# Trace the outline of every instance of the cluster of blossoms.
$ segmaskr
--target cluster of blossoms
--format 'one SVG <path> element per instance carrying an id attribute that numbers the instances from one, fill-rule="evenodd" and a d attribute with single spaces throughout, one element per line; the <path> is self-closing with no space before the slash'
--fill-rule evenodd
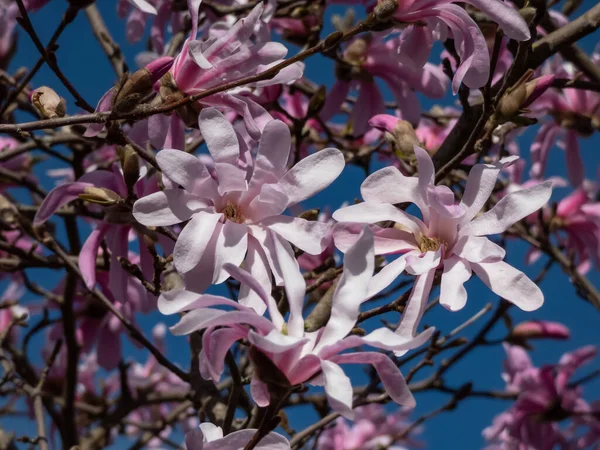
<path id="1" fill-rule="evenodd" d="M 482 434 L 491 444 L 485 448 L 489 450 L 520 449 L 594 449 L 600 437 L 597 419 L 598 409 L 598 402 L 590 404 L 583 399 L 583 387 L 573 383 L 573 376 L 577 369 L 593 360 L 597 353 L 597 348 L 591 344 L 563 355 L 557 364 L 535 367 L 525 349 L 521 346 L 505 344 L 507 357 L 504 364 L 505 370 L 503 377 L 506 383 L 506 391 L 516 396 L 516 401 L 511 408 L 497 416 L 490 427 L 486 428 Z M 566 426 L 560 427 L 568 418 L 570 423 Z"/>
<path id="2" fill-rule="evenodd" d="M 560 263 L 579 288 L 587 288 L 585 274 L 600 267 L 600 187 L 586 178 L 578 141 L 599 129 L 599 89 L 557 88 L 560 80 L 578 81 L 574 68 L 557 57 L 536 72 L 529 70 L 512 86 L 503 86 L 504 75 L 514 67 L 543 16 L 498 0 L 368 0 L 332 0 L 308 7 L 279 1 L 118 0 L 116 8 L 130 43 L 141 42 L 151 21 L 148 49 L 137 57 L 141 69 L 124 75 L 102 95 L 86 127 L 66 125 L 61 132 L 27 136 L 22 129 L 0 140 L 0 279 L 6 286 L 0 299 L 0 357 L 6 374 L 0 384 L 12 407 L 18 403 L 17 391 L 28 392 L 27 416 L 39 422 L 40 398 L 54 420 L 59 405 L 64 417 L 52 424 L 65 444 L 94 448 L 117 443 L 120 434 L 137 441 L 133 448 L 175 446 L 183 437 L 186 450 L 289 450 L 311 442 L 317 450 L 404 449 L 422 446 L 408 417 L 416 404 L 410 380 L 440 352 L 465 344 L 436 326 L 423 326 L 424 313 L 437 303 L 452 313 L 465 309 L 474 274 L 500 301 L 494 321 L 503 319 L 511 332 L 496 343 L 484 336 L 496 322 L 490 322 L 470 348 L 503 343 L 508 356 L 505 365 L 506 396 L 516 401 L 483 432 L 491 450 L 584 450 L 600 443 L 600 405 L 586 403 L 572 373 L 596 355 L 592 345 L 564 355 L 557 365 L 535 367 L 525 350 L 531 338 L 568 338 L 569 330 L 559 324 L 531 321 L 513 327 L 507 311 L 514 306 L 525 313 L 540 309 L 545 299 L 539 284 L 506 260 L 505 237 L 521 237 L 528 242 L 528 264 L 556 251 L 568 261 Z M 489 114 L 480 138 L 463 144 L 475 148 L 460 161 L 443 160 L 446 145 L 460 130 L 460 110 L 450 107 L 421 111 L 420 98 L 443 99 L 450 85 L 465 109 Z M 306 45 L 304 52 L 321 51 L 335 61 L 335 81 L 328 91 L 307 80 L 301 58 L 286 59 L 288 48 L 271 37 L 273 30 Z M 352 163 L 368 172 L 360 187 L 360 199 L 323 212 L 302 208 L 333 191 Z M 33 13 L 47 2 L 0 0 L 0 68 L 14 48 L 15 29 L 23 10 Z M 282 408 L 305 403 L 320 390 L 323 400 L 312 403 L 326 424 L 318 437 L 293 433 Z M 189 339 L 192 354 L 189 374 L 167 356 L 167 327 L 155 324 L 151 343 L 140 329 L 156 311 L 175 318 L 168 339 Z M 25 90 L 29 112 L 53 124 L 67 116 L 66 100 L 46 86 Z M 369 16 L 358 24 L 337 18 L 338 30 L 318 44 L 327 3 L 363 4 Z M 56 183 L 48 193 L 39 186 L 36 162 L 27 152 L 28 140 L 68 164 L 45 171 Z M 544 179 L 549 153 L 557 141 L 566 151 L 567 178 Z M 25 269 L 43 267 L 68 271 L 48 289 L 31 280 Z M 40 369 L 23 359 L 32 336 L 42 329 L 46 336 Z M 521 128 L 542 123 L 527 154 L 516 142 Z M 358 377 L 347 365 L 371 365 L 370 382 L 358 389 Z M 142 363 L 129 359 L 128 344 L 149 348 L 152 354 Z M 31 314 L 42 318 L 22 340 L 24 351 L 19 351 L 18 325 L 26 326 Z M 479 14 L 492 24 L 498 42 L 490 43 L 476 21 Z M 45 141 L 65 135 L 72 154 L 66 157 Z M 429 62 L 435 40 L 446 42 L 442 65 Z M 445 389 L 443 374 L 450 359 L 422 389 Z M 54 232 L 54 215 L 65 219 L 67 247 Z M 421 353 L 426 356 L 405 378 L 400 366 Z M 23 307 L 26 291 L 45 298 L 42 304 Z M 369 320 L 388 312 L 402 314 L 397 323 Z M 572 192 L 551 204 L 553 189 L 571 186 Z M 33 205 L 20 205 L 17 188 L 27 188 Z M 379 403 L 390 400 L 401 406 L 391 414 Z M 546 19 L 565 24 L 568 18 L 551 12 Z M 84 9 L 90 2 L 71 0 L 69 8 Z M 392 302 L 389 295 L 408 286 L 400 298 Z M 385 104 L 385 89 L 390 90 L 395 104 Z M 19 375 L 14 391 L 2 387 Z M 349 115 L 345 124 L 336 122 L 340 113 Z M 500 93 L 488 109 L 492 90 Z M 588 288 L 587 299 L 594 301 L 594 288 Z M 1 115 L 11 106 L 0 101 Z M 230 296 L 213 293 L 227 287 Z M 589 63 L 600 67 L 598 54 Z M 80 228 L 88 230 L 80 244 Z"/>

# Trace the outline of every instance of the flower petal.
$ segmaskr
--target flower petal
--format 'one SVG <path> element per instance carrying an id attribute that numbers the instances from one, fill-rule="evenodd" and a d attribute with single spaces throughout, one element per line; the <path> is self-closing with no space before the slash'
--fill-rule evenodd
<path id="1" fill-rule="evenodd" d="M 543 294 L 539 287 L 523 273 L 503 261 L 489 263 L 472 263 L 471 268 L 484 283 L 495 293 L 513 303 L 524 311 L 532 311 L 538 309 L 543 304 L 544 298 Z"/>
<path id="2" fill-rule="evenodd" d="M 457 311 L 461 309 L 465 306 L 467 299 L 467 292 L 463 285 L 471 276 L 471 271 L 470 264 L 466 261 L 454 256 L 444 260 L 444 268 L 441 280 L 440 297 L 440 304 L 451 311 Z"/>
<path id="3" fill-rule="evenodd" d="M 349 419 L 353 419 L 354 413 L 352 408 L 353 392 L 351 381 L 345 374 L 342 368 L 333 362 L 322 359 L 321 364 L 325 392 L 332 409 Z"/>
<path id="4" fill-rule="evenodd" d="M 283 190 L 289 199 L 289 205 L 297 203 L 310 197 L 324 189 L 332 183 L 341 173 L 345 164 L 344 156 L 339 150 L 332 148 L 327 148 L 311 155 L 302 160 L 288 171 L 279 181 L 279 185 Z"/>
<path id="5" fill-rule="evenodd" d="M 223 214 L 214 213 L 203 211 L 199 211 L 193 215 L 191 219 L 182 230 L 175 245 L 173 254 L 174 264 L 178 271 L 182 273 L 190 272 L 199 262 L 203 254 L 206 247 L 211 239 L 217 239 L 219 236 L 213 236 L 216 226 Z"/>
<path id="6" fill-rule="evenodd" d="M 295 217 L 278 215 L 270 217 L 262 221 L 261 225 L 267 227 L 300 249 L 312 255 L 316 255 L 322 253 L 331 242 L 331 225 L 323 222 L 311 221 Z"/>
<path id="7" fill-rule="evenodd" d="M 33 225 L 38 226 L 45 222 L 62 206 L 78 198 L 79 194 L 83 193 L 86 187 L 93 187 L 93 185 L 89 183 L 77 182 L 67 183 L 56 187 L 50 191 L 42 203 L 34 218 Z"/>
<path id="8" fill-rule="evenodd" d="M 207 204 L 196 196 L 181 189 L 166 189 L 166 190 L 153 193 L 136 201 L 134 204 L 132 213 L 135 219 L 140 223 L 147 226 L 168 226 L 184 222 L 189 219 L 201 209 L 207 207 Z"/>
<path id="9" fill-rule="evenodd" d="M 240 154 L 240 150 L 237 136 L 230 122 L 216 108 L 204 108 L 199 115 L 199 126 L 201 133 L 205 140 L 209 151 L 215 162 L 221 162 L 236 163 Z"/>

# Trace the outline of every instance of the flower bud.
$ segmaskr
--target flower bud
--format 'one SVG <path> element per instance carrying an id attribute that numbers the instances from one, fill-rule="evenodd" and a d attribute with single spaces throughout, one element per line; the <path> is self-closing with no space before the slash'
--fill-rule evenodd
<path id="1" fill-rule="evenodd" d="M 138 155 L 130 145 L 126 145 L 125 147 L 119 147 L 117 150 L 123 172 L 124 180 L 129 192 L 132 192 L 133 187 L 138 180 L 140 175 L 139 168 L 140 170 Z"/>
<path id="2" fill-rule="evenodd" d="M 498 103 L 497 112 L 501 118 L 507 121 L 514 118 L 525 111 L 524 109 L 543 94 L 551 85 L 554 79 L 554 75 L 546 75 L 529 81 L 534 72 L 529 69 L 516 84 L 505 93 Z"/>
<path id="3" fill-rule="evenodd" d="M 414 154 L 414 145 L 421 146 L 420 142 L 412 125 L 407 121 L 403 120 L 391 115 L 383 114 L 379 114 L 372 117 L 369 121 L 369 125 L 382 131 L 389 133 L 394 150 L 397 156 L 402 159 L 409 155 Z"/>
<path id="4" fill-rule="evenodd" d="M 515 326 L 507 339 L 508 342 L 517 343 L 522 343 L 527 340 L 532 339 L 557 339 L 564 340 L 570 338 L 570 332 L 568 328 L 560 323 L 547 321 L 526 321 Z"/>
<path id="5" fill-rule="evenodd" d="M 325 104 L 326 96 L 326 88 L 322 85 L 313 95 L 310 99 L 308 105 L 307 113 L 307 117 L 313 117 L 317 115 L 321 110 Z"/>
<path id="6" fill-rule="evenodd" d="M 85 201 L 92 203 L 98 204 L 103 206 L 107 206 L 114 205 L 123 201 L 123 200 L 118 194 L 113 191 L 109 189 L 90 186 L 85 188 L 83 193 L 79 194 L 79 198 Z"/>
<path id="7" fill-rule="evenodd" d="M 43 86 L 34 90 L 30 93 L 29 98 L 32 104 L 37 110 L 41 117 L 45 119 L 49 119 L 59 117 L 64 117 L 66 113 L 66 104 L 65 99 L 59 96 L 55 91 L 48 87 Z"/>
<path id="8" fill-rule="evenodd" d="M 392 16 L 396 11 L 399 5 L 398 0 L 380 0 L 377 4 L 373 10 L 373 13 L 376 19 L 383 21 L 388 19 L 392 17 Z"/>
<path id="9" fill-rule="evenodd" d="M 174 61 L 173 57 L 161 57 L 152 62 L 128 76 L 123 77 L 116 89 L 116 94 L 114 100 L 114 109 L 117 111 L 130 111 L 136 106 L 143 97 L 151 93 L 154 85 L 157 82 L 169 71 Z"/>

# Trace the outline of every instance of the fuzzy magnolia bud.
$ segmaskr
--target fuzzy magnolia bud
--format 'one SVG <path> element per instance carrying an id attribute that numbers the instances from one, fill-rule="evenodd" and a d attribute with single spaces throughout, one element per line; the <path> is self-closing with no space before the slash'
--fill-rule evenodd
<path id="1" fill-rule="evenodd" d="M 34 107 L 35 107 L 42 118 L 49 119 L 59 117 L 64 117 L 66 113 L 66 103 L 65 99 L 61 97 L 52 89 L 45 86 L 43 86 L 36 89 L 31 92 L 29 98 Z"/>
<path id="2" fill-rule="evenodd" d="M 114 109 L 118 111 L 128 111 L 133 109 L 143 97 L 151 93 L 154 84 L 160 80 L 170 69 L 174 61 L 173 57 L 161 57 L 135 72 L 129 76 L 124 75 L 116 89 L 116 94 L 114 100 Z"/>
<path id="3" fill-rule="evenodd" d="M 570 338 L 570 332 L 568 328 L 560 323 L 547 321 L 526 321 L 515 326 L 507 339 L 508 342 L 515 343 L 522 343 L 527 340 L 532 339 L 555 339 L 564 340 Z"/>
<path id="4" fill-rule="evenodd" d="M 79 194 L 79 198 L 85 201 L 92 203 L 98 204 L 103 206 L 107 206 L 114 205 L 123 201 L 123 199 L 116 193 L 110 189 L 94 187 L 86 187 L 83 193 Z"/>
<path id="5" fill-rule="evenodd" d="M 137 154 L 129 144 L 124 147 L 119 147 L 117 151 L 121 164 L 126 185 L 129 191 L 131 191 L 138 180 L 140 175 L 139 159 Z"/>
<path id="6" fill-rule="evenodd" d="M 396 11 L 399 5 L 398 0 L 380 0 L 377 4 L 373 10 L 373 15 L 374 13 L 375 18 L 381 21 L 386 20 L 392 17 L 392 16 Z"/>
<path id="7" fill-rule="evenodd" d="M 414 145 L 420 146 L 421 144 L 412 125 L 409 122 L 387 114 L 379 114 L 372 117 L 369 121 L 369 125 L 382 131 L 389 133 L 396 154 L 399 158 L 403 158 L 414 153 Z"/>
<path id="8" fill-rule="evenodd" d="M 326 90 L 325 86 L 321 86 L 313 95 L 309 101 L 307 112 L 307 117 L 313 117 L 317 115 L 321 110 L 325 104 L 326 96 Z"/>
<path id="9" fill-rule="evenodd" d="M 547 75 L 528 81 L 532 74 L 530 70 L 518 81 L 516 85 L 507 92 L 500 100 L 498 106 L 497 111 L 503 119 L 508 120 L 522 113 L 526 107 L 530 105 L 546 91 L 551 85 L 554 79 L 554 75 Z"/>

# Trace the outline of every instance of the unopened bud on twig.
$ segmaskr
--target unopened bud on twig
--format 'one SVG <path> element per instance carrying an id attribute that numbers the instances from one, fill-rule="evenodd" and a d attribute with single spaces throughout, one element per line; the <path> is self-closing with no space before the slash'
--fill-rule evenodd
<path id="1" fill-rule="evenodd" d="M 66 113 L 66 103 L 65 99 L 61 97 L 52 89 L 46 86 L 42 86 L 34 90 L 30 93 L 29 98 L 32 104 L 36 109 L 42 118 L 49 119 L 59 117 L 64 117 Z"/>
<path id="2" fill-rule="evenodd" d="M 79 194 L 79 198 L 85 201 L 92 203 L 98 204 L 103 206 L 107 206 L 114 205 L 123 201 L 123 199 L 116 193 L 110 189 L 95 187 L 86 187 L 83 193 Z"/>
<path id="3" fill-rule="evenodd" d="M 568 328 L 560 323 L 547 321 L 527 321 L 518 324 L 513 329 L 511 333 L 506 340 L 509 342 L 522 345 L 526 341 L 532 339 L 554 339 L 565 340 L 570 337 L 570 332 Z"/>
<path id="4" fill-rule="evenodd" d="M 143 97 L 151 93 L 154 84 L 158 81 L 168 72 L 172 65 L 174 60 L 172 57 L 161 57 L 152 62 L 145 67 L 135 72 L 129 76 L 124 76 L 117 87 L 114 102 L 114 109 L 118 111 L 127 111 L 133 109 Z"/>
<path id="5" fill-rule="evenodd" d="M 414 154 L 414 145 L 420 146 L 421 144 L 412 125 L 409 122 L 387 114 L 379 114 L 372 117 L 369 121 L 369 125 L 382 131 L 389 133 L 396 154 L 400 159 L 404 158 L 408 155 Z"/>
<path id="6" fill-rule="evenodd" d="M 545 92 L 551 85 L 554 79 L 554 75 L 545 75 L 530 81 L 529 80 L 533 74 L 533 71 L 528 71 L 513 87 L 508 90 L 500 100 L 498 104 L 497 111 L 502 119 L 507 121 L 517 116 L 522 113 L 527 112 L 525 108 L 531 104 Z"/>
<path id="7" fill-rule="evenodd" d="M 125 182 L 129 192 L 131 192 L 134 186 L 138 180 L 140 175 L 139 157 L 135 151 L 129 144 L 124 147 L 118 147 L 117 152 L 120 160 Z"/>

